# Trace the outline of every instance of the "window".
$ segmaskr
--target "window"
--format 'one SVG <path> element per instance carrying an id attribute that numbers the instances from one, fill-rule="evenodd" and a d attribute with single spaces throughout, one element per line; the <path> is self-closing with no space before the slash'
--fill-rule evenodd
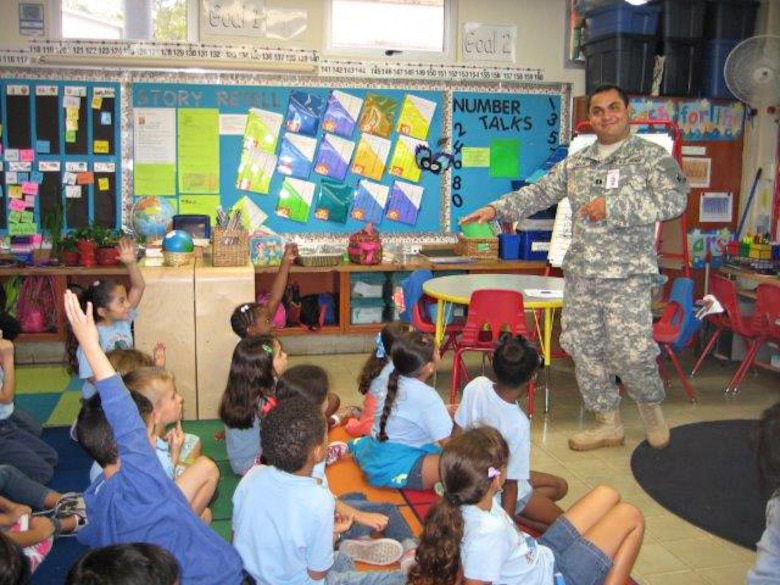
<path id="1" fill-rule="evenodd" d="M 449 36 L 451 0 L 330 0 L 328 45 L 330 50 L 354 52 L 376 51 L 400 51 L 425 54 L 429 56 L 444 56 L 449 50 Z"/>
<path id="2" fill-rule="evenodd" d="M 187 10 L 190 0 L 148 0 L 140 2 L 136 0 L 61 0 L 62 39 L 137 39 L 163 41 L 184 41 L 188 40 L 187 27 Z M 134 12 L 127 18 L 129 6 Z"/>

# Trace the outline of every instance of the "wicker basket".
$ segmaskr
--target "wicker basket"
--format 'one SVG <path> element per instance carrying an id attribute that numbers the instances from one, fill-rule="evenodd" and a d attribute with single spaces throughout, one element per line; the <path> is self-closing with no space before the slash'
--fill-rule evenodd
<path id="1" fill-rule="evenodd" d="M 301 266 L 308 267 L 331 267 L 339 265 L 342 260 L 342 254 L 334 253 L 330 254 L 326 252 L 321 254 L 307 255 L 301 255 L 297 256 L 296 260 Z"/>
<path id="2" fill-rule="evenodd" d="M 194 256 L 194 252 L 175 252 L 163 251 L 163 264 L 166 266 L 175 267 L 188 265 L 192 263 Z"/>
<path id="3" fill-rule="evenodd" d="M 458 255 L 470 257 L 493 258 L 497 258 L 499 246 L 497 237 L 487 238 L 465 238 L 459 235 L 456 251 Z"/>
<path id="4" fill-rule="evenodd" d="M 248 232 L 242 229 L 234 230 L 227 230 L 216 228 L 212 232 L 212 265 L 218 267 L 226 267 L 243 266 L 247 264 L 249 259 Z"/>

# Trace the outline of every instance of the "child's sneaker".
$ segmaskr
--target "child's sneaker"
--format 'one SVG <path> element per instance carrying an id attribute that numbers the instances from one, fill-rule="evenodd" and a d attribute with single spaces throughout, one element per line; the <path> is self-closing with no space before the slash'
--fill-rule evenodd
<path id="1" fill-rule="evenodd" d="M 403 554 L 403 546 L 398 542 L 394 540 L 386 538 L 378 539 L 350 540 L 343 541 L 339 549 L 354 561 L 362 562 L 368 564 L 380 566 L 390 565 L 399 561 Z"/>
<path id="2" fill-rule="evenodd" d="M 326 465 L 331 465 L 337 461 L 347 453 L 348 449 L 347 444 L 341 441 L 334 441 L 329 444 L 327 450 Z"/>
<path id="3" fill-rule="evenodd" d="M 55 536 L 60 537 L 73 536 L 89 523 L 88 521 L 84 499 L 82 494 L 73 492 L 68 492 L 62 496 L 55 506 L 53 512 L 53 521 L 55 524 Z M 76 521 L 74 528 L 68 532 L 62 532 L 60 521 L 70 517 L 74 517 Z"/>

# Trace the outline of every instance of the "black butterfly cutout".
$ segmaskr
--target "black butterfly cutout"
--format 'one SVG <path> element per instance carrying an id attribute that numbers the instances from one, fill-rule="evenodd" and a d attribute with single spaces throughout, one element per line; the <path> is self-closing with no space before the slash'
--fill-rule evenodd
<path id="1" fill-rule="evenodd" d="M 418 167 L 424 171 L 428 171 L 437 175 L 449 169 L 453 162 L 453 156 L 449 153 L 442 151 L 434 153 L 428 146 L 420 144 L 415 148 L 415 160 Z"/>

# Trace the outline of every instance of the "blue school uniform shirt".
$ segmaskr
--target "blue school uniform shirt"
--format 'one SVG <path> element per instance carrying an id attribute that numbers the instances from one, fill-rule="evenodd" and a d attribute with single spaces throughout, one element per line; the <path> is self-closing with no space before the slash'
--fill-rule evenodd
<path id="1" fill-rule="evenodd" d="M 125 321 L 116 321 L 109 325 L 97 325 L 101 349 L 106 353 L 115 349 L 133 349 L 134 343 L 132 332 L 132 324 L 138 315 L 137 309 L 132 309 L 129 314 L 129 319 Z M 95 388 L 87 379 L 93 376 L 92 370 L 80 346 L 77 349 L 77 356 L 79 372 L 79 378 L 85 381 L 82 388 L 82 394 L 84 398 L 88 398 L 95 394 Z"/>
<path id="2" fill-rule="evenodd" d="M 89 524 L 76 534 L 78 541 L 90 547 L 98 547 L 116 543 L 149 542 L 169 550 L 178 561 L 182 569 L 181 585 L 240 584 L 243 578 L 241 560 L 236 550 L 194 514 L 182 492 L 165 473 L 147 436 L 147 432 L 134 403 L 119 376 L 115 375 L 96 384 L 105 414 L 113 429 L 122 467 L 108 481 L 102 472 L 84 493 Z"/>
<path id="3" fill-rule="evenodd" d="M 308 570 L 327 571 L 334 563 L 333 540 L 335 499 L 328 488 L 321 485 L 312 477 L 297 476 L 267 465 L 256 465 L 242 478 L 233 496 L 233 518 L 234 544 L 242 559 L 246 570 L 260 585 L 271 584 L 308 585 L 315 583 L 308 575 Z"/>
<path id="4" fill-rule="evenodd" d="M 485 511 L 473 505 L 460 506 L 464 522 L 464 533 L 460 549 L 464 578 L 490 582 L 494 585 L 552 585 L 555 562 L 552 550 L 540 544 L 531 536 L 521 531 L 494 497 L 490 511 Z"/>

